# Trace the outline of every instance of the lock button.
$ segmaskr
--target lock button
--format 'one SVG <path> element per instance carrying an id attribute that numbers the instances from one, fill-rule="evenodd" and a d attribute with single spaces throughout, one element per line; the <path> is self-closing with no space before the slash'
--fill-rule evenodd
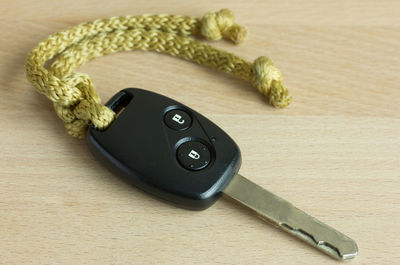
<path id="1" fill-rule="evenodd" d="M 175 109 L 170 111 L 165 114 L 164 121 L 167 125 L 170 128 L 174 130 L 180 131 L 188 129 L 191 126 L 192 120 L 189 114 L 182 110 Z"/>
<path id="2" fill-rule="evenodd" d="M 178 147 L 177 154 L 177 158 L 181 165 L 185 168 L 189 170 L 195 170 L 193 171 L 204 169 L 210 163 L 211 157 L 210 152 L 206 145 L 198 141 L 189 141 L 185 142 Z"/>

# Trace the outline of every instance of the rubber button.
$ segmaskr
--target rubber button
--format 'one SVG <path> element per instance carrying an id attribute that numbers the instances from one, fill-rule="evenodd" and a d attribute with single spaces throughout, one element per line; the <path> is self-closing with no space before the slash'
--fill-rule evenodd
<path id="1" fill-rule="evenodd" d="M 188 129 L 191 126 L 192 120 L 189 114 L 181 110 L 171 110 L 165 114 L 164 120 L 168 127 L 174 130 L 180 131 Z"/>
<path id="2" fill-rule="evenodd" d="M 211 157 L 210 152 L 207 146 L 198 141 L 189 141 L 180 145 L 177 151 L 177 158 L 181 165 L 185 168 L 189 170 L 193 170 L 194 171 L 204 169 L 210 163 Z"/>

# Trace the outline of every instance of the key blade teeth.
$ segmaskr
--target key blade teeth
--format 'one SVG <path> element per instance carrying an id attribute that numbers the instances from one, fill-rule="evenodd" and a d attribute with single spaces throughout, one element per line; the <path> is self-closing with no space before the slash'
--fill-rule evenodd
<path id="1" fill-rule="evenodd" d="M 271 223 L 294 236 L 304 241 L 332 257 L 336 259 L 343 260 L 352 259 L 357 255 L 358 251 L 356 243 L 350 238 L 297 208 L 290 203 L 257 185 L 242 176 L 237 174 L 228 185 L 224 191 L 226 195 L 238 202 L 254 211 L 263 219 Z"/>
<path id="2" fill-rule="evenodd" d="M 288 225 L 284 223 L 280 225 L 283 230 L 302 240 L 329 255 L 335 258 L 335 259 L 344 260 L 352 259 L 356 257 L 358 252 L 358 248 L 356 244 L 352 239 L 348 238 L 348 241 L 341 243 L 341 249 L 339 249 L 333 245 L 328 242 L 322 240 L 318 240 L 312 235 L 304 231 L 300 228 L 293 228 Z"/>
<path id="3" fill-rule="evenodd" d="M 302 211 L 286 201 L 281 201 L 279 217 L 280 220 L 279 225 L 281 228 L 315 247 L 333 257 L 342 260 L 354 258 L 357 254 L 358 248 L 355 242 L 350 238 L 340 232 Z"/>

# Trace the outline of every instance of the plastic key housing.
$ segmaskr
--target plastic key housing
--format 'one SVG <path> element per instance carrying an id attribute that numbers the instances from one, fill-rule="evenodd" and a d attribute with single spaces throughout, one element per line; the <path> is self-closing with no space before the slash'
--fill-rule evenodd
<path id="1" fill-rule="evenodd" d="M 225 132 L 212 122 L 200 114 L 186 106 L 167 97 L 146 90 L 134 88 L 126 88 L 115 95 L 105 104 L 117 114 L 116 118 L 110 126 L 104 131 L 97 130 L 92 124 L 89 128 L 87 139 L 88 145 L 93 154 L 105 165 L 125 181 L 136 186 L 145 191 L 170 202 L 179 207 L 195 210 L 200 210 L 210 207 L 221 195 L 223 190 L 238 171 L 241 164 L 241 156 L 239 148 L 236 144 Z M 166 117 L 177 123 L 177 126 L 171 126 L 171 120 L 166 121 Z M 190 125 L 179 126 L 187 121 L 190 116 Z M 181 161 L 190 163 L 183 166 Z M 205 155 L 208 160 L 201 161 Z M 181 154 L 178 158 L 178 150 Z M 205 164 L 199 166 L 199 162 Z M 192 158 L 194 163 L 190 164 Z"/>

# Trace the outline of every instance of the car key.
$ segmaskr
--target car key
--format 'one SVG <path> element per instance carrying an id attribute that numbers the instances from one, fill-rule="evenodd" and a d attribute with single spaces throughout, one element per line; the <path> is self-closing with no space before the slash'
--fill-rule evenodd
<path id="1" fill-rule="evenodd" d="M 116 119 L 106 130 L 100 131 L 91 125 L 87 138 L 88 144 L 94 155 L 100 159 L 126 181 L 150 193 L 181 207 L 200 211 L 210 206 L 223 194 L 251 209 L 264 219 L 331 256 L 343 260 L 354 258 L 359 250 L 353 240 L 295 207 L 290 203 L 273 194 L 238 174 L 241 162 L 240 150 L 233 140 L 221 129 L 205 117 L 184 105 L 167 97 L 145 90 L 134 88 L 128 88 L 117 93 L 106 105 L 117 113 Z"/>

